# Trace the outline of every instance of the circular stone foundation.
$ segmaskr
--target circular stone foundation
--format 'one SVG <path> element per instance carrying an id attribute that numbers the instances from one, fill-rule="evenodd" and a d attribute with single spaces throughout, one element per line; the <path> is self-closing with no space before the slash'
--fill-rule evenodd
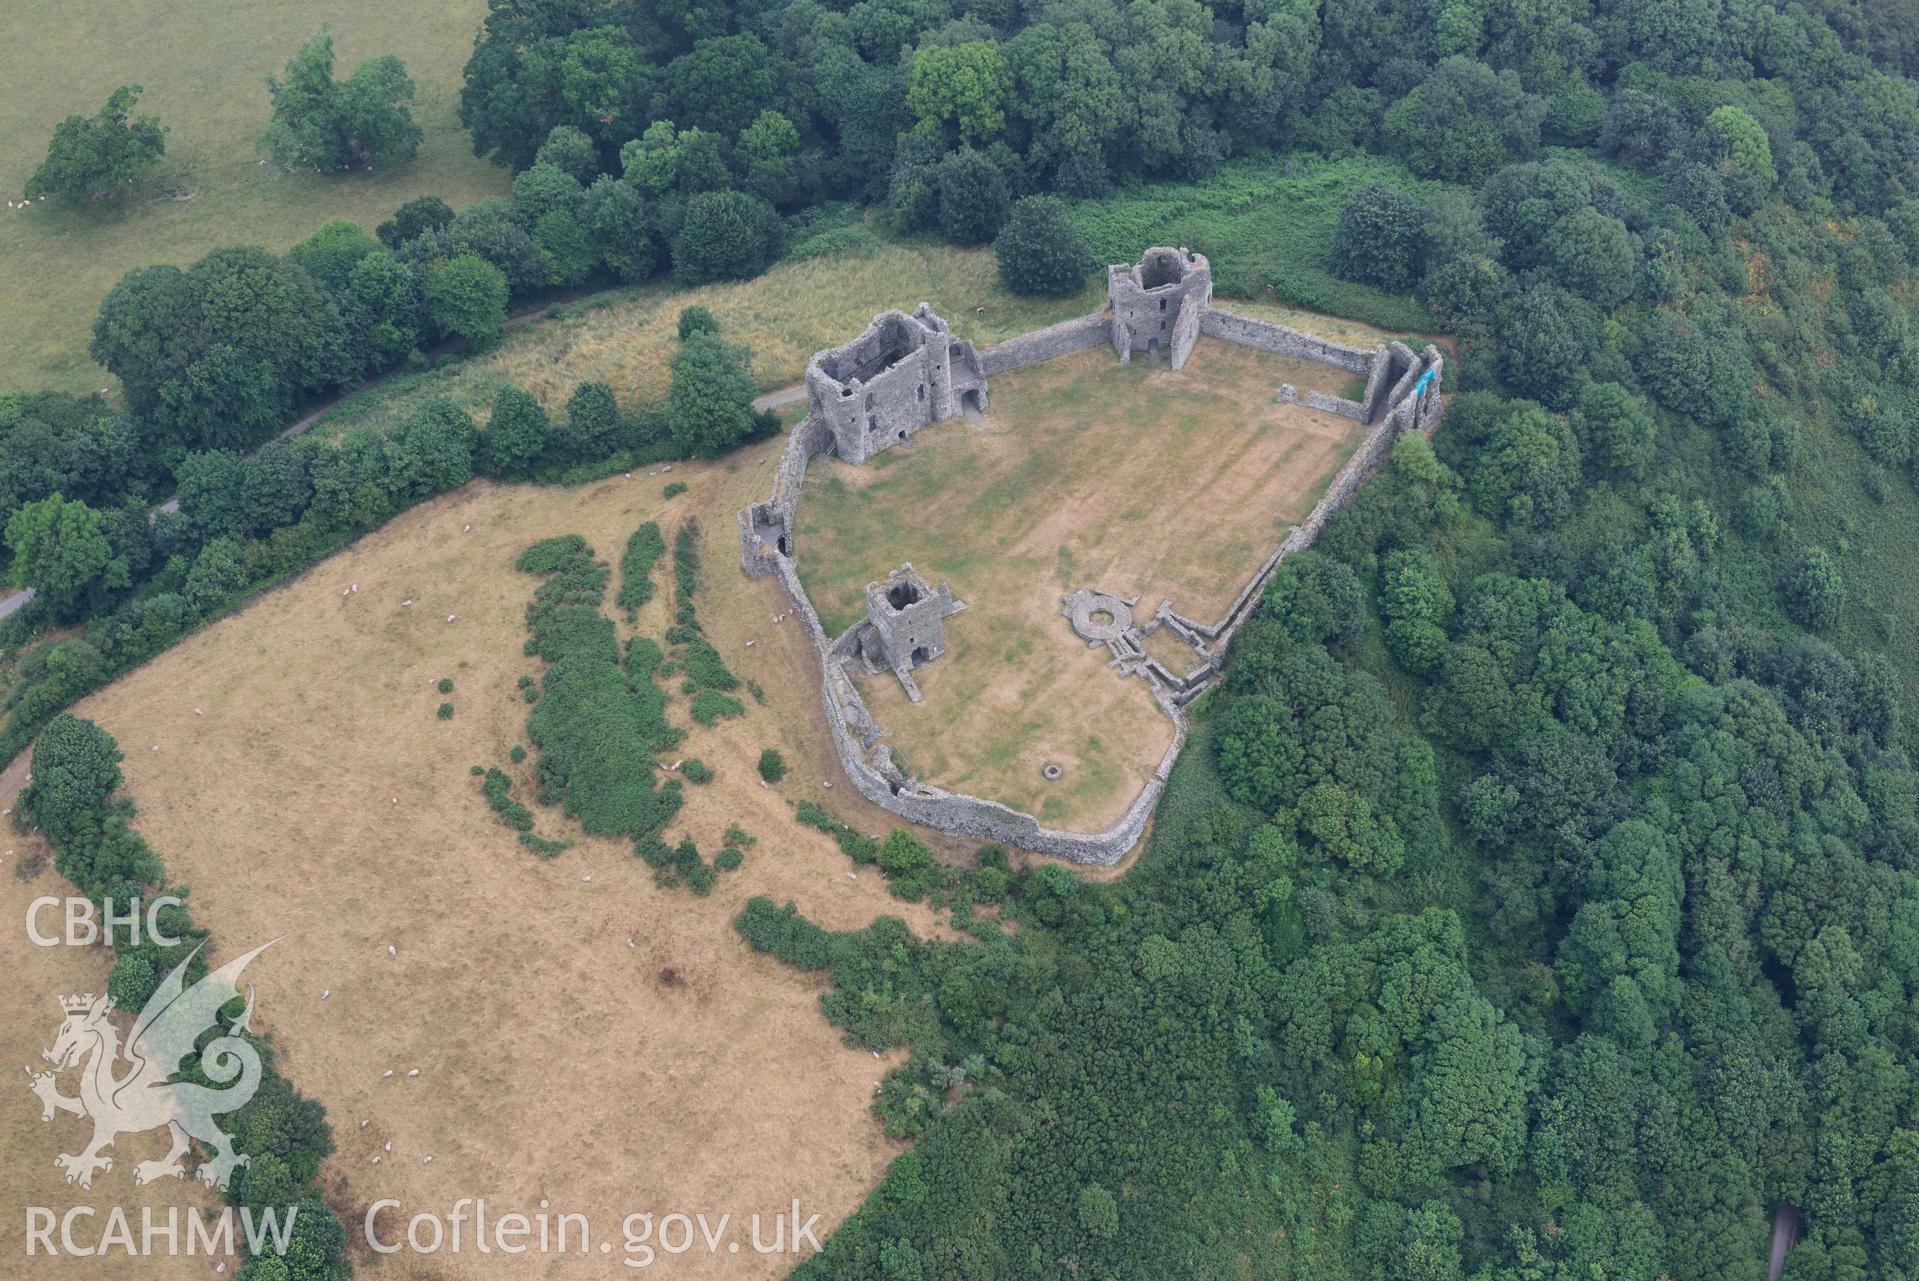
<path id="1" fill-rule="evenodd" d="M 1132 627 L 1133 617 L 1130 605 L 1124 599 L 1102 592 L 1083 588 L 1062 599 L 1062 613 L 1068 617 L 1076 633 L 1090 643 L 1100 643 L 1118 638 Z"/>
<path id="2" fill-rule="evenodd" d="M 1044 778 L 1050 781 L 1055 781 L 1063 776 L 1063 768 L 1057 764 L 1049 762 L 1043 766 L 1041 772 Z"/>

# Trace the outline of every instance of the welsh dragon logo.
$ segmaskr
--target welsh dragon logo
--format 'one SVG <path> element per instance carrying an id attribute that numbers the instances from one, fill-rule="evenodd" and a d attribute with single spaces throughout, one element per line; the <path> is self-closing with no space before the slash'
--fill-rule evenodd
<path id="1" fill-rule="evenodd" d="M 56 1110 L 93 1119 L 93 1136 L 82 1154 L 55 1157 L 68 1182 L 90 1189 L 95 1171 L 112 1169 L 112 1159 L 101 1154 L 120 1135 L 168 1127 L 173 1148 L 163 1160 L 139 1162 L 135 1169 L 135 1181 L 142 1185 L 163 1177 L 183 1177 L 190 1139 L 200 1141 L 212 1154 L 195 1172 L 203 1183 L 225 1190 L 235 1169 L 251 1162 L 213 1120 L 214 1115 L 232 1113 L 252 1099 L 262 1078 L 259 1051 L 244 1039 L 254 1005 L 249 986 L 245 1010 L 231 1028 L 198 1050 L 199 1068 L 218 1088 L 171 1079 L 204 1033 L 218 1028 L 218 1011 L 239 995 L 238 976 L 271 942 L 231 961 L 186 989 L 185 974 L 200 947 L 162 980 L 134 1022 L 124 1048 L 109 1017 L 114 1007 L 110 996 L 70 996 L 59 1000 L 65 1017 L 53 1047 L 41 1056 L 55 1068 L 38 1074 L 28 1067 L 32 1090 L 43 1102 L 43 1121 L 51 1120 Z M 77 1099 L 60 1095 L 55 1075 L 76 1066 L 81 1072 Z M 123 1064 L 130 1068 L 121 1076 L 114 1071 Z"/>

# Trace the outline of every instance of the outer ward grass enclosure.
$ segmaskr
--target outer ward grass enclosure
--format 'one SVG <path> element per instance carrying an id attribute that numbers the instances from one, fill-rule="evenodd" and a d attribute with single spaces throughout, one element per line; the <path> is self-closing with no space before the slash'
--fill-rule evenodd
<path id="1" fill-rule="evenodd" d="M 862 680 L 861 691 L 913 770 L 934 781 L 1029 811 L 1050 824 L 1093 830 L 1116 819 L 1157 765 L 1173 733 L 1144 681 L 1117 679 L 1104 649 L 1079 640 L 1059 614 L 1059 596 L 1089 581 L 1140 599 L 1142 614 L 1166 598 L 1198 617 L 1217 617 L 1358 445 L 1360 424 L 1273 397 L 1280 382 L 1338 392 L 1345 380 L 1334 367 L 1202 339 L 1181 373 L 1161 363 L 1118 366 L 1106 348 L 1077 352 L 994 379 L 992 404 L 981 420 L 955 417 L 861 467 L 834 460 L 810 469 L 799 513 L 801 575 L 830 635 L 854 623 L 864 608 L 864 586 L 907 560 L 930 580 L 946 581 L 969 608 L 946 625 L 949 655 L 915 671 L 926 701 L 915 707 L 890 675 Z M 1191 650 L 1168 665 L 1183 673 L 1198 661 Z M 1049 761 L 1063 767 L 1057 781 L 1041 773 Z"/>

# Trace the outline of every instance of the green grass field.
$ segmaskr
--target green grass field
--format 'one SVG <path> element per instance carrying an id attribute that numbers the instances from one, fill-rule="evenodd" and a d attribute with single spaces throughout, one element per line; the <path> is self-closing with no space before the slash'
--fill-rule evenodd
<path id="1" fill-rule="evenodd" d="M 1424 197 L 1443 188 L 1443 184 L 1417 181 L 1396 161 L 1364 154 L 1332 159 L 1308 155 L 1284 157 L 1235 161 L 1198 182 L 1156 181 L 1134 183 L 1099 199 L 1075 202 L 1071 216 L 1100 263 L 1134 260 L 1142 249 L 1156 244 L 1187 247 L 1208 255 L 1218 292 L 1225 298 L 1254 298 L 1345 317 L 1399 331 L 1431 329 L 1434 320 L 1415 299 L 1335 278 L 1326 267 L 1341 203 L 1354 191 L 1377 182 L 1398 186 Z"/>
<path id="2" fill-rule="evenodd" d="M 0 208 L 0 259 L 8 264 L 8 305 L 0 315 L 0 385 L 89 391 L 114 384 L 85 352 L 100 297 L 130 268 L 160 261 L 186 265 L 218 246 L 250 243 L 284 251 L 329 218 L 352 218 L 370 229 L 407 198 L 439 194 L 457 207 L 507 188 L 507 172 L 475 157 L 455 114 L 461 73 L 485 9 L 484 0 L 414 0 L 401 4 L 348 0 L 9 0 L 0 11 L 0 193 L 17 200 L 42 158 L 55 124 L 71 113 L 93 114 L 118 84 L 142 84 L 141 110 L 168 124 L 167 155 L 145 193 L 114 209 L 70 211 L 50 200 L 23 211 Z M 332 28 L 340 77 L 364 58 L 390 52 L 404 59 L 418 89 L 412 111 L 426 134 L 418 157 L 391 172 L 294 176 L 260 164 L 254 141 L 268 120 L 268 97 L 263 80 L 324 24 Z"/>

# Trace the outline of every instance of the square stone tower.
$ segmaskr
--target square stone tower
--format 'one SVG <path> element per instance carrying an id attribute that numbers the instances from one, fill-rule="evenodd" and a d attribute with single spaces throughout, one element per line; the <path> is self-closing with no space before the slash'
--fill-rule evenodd
<path id="1" fill-rule="evenodd" d="M 943 619 L 966 608 L 944 583 L 934 588 L 908 562 L 881 581 L 866 585 L 866 624 L 860 639 L 862 656 L 871 668 L 894 671 L 917 702 L 917 690 L 906 673 L 945 653 Z"/>
<path id="2" fill-rule="evenodd" d="M 926 425 L 959 415 L 968 404 L 983 408 L 987 382 L 973 344 L 953 337 L 949 324 L 922 302 L 911 315 L 897 310 L 880 313 L 859 336 L 847 344 L 815 353 L 805 370 L 809 418 L 828 427 L 835 451 L 842 460 L 857 464 L 903 440 Z"/>
<path id="3" fill-rule="evenodd" d="M 1109 304 L 1113 313 L 1111 339 L 1122 363 L 1129 363 L 1133 352 L 1144 352 L 1152 360 L 1162 351 L 1169 353 L 1172 370 L 1182 369 L 1199 335 L 1201 322 L 1213 296 L 1210 266 L 1205 256 L 1183 248 L 1158 247 L 1147 250 L 1138 263 L 1109 265 Z"/>

